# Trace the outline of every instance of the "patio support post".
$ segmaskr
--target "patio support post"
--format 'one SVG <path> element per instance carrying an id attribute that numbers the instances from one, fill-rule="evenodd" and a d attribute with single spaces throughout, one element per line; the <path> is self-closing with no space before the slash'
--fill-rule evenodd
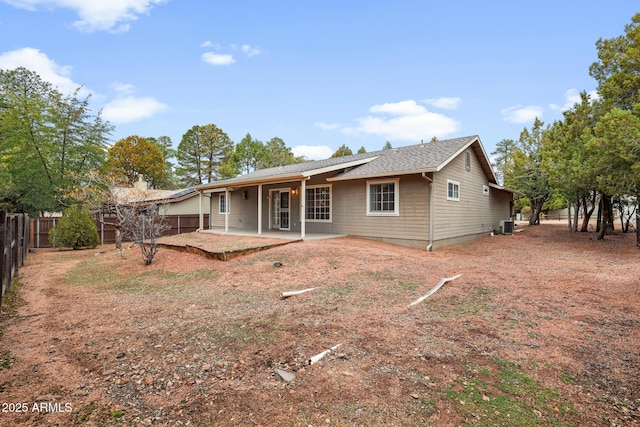
<path id="1" fill-rule="evenodd" d="M 258 235 L 262 235 L 262 184 L 258 184 L 257 197 L 258 205 L 257 220 L 258 224 L 257 225 L 257 231 Z"/>
<path id="2" fill-rule="evenodd" d="M 229 223 L 229 214 L 230 208 L 229 189 L 225 187 L 225 233 L 228 233 Z"/>
<path id="3" fill-rule="evenodd" d="M 199 191 L 199 231 L 202 231 L 204 227 L 203 207 L 203 191 Z"/>
<path id="4" fill-rule="evenodd" d="M 300 200 L 300 212 L 301 234 L 301 239 L 305 239 L 306 227 L 306 213 L 305 209 L 306 199 L 306 179 L 301 179 Z"/>

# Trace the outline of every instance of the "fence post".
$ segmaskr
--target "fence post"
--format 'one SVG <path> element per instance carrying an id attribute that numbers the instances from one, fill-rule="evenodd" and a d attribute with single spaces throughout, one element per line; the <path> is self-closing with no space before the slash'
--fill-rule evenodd
<path id="1" fill-rule="evenodd" d="M 5 266 L 6 242 L 6 231 L 7 212 L 3 210 L 0 210 L 0 274 L 0 307 L 2 302 L 2 297 L 5 292 Z"/>
<path id="2" fill-rule="evenodd" d="M 23 214 L 24 217 L 23 222 L 25 225 L 22 238 L 23 242 L 22 262 L 22 266 L 26 264 L 26 259 L 29 252 L 31 240 L 31 222 L 28 214 Z"/>
<path id="3" fill-rule="evenodd" d="M 16 269 L 23 267 L 23 256 L 22 258 L 23 250 L 23 243 L 22 241 L 24 229 L 24 214 L 20 214 L 16 216 L 16 232 L 14 237 L 16 249 L 15 254 L 16 252 L 16 260 L 15 258 Z"/>
<path id="4" fill-rule="evenodd" d="M 104 245 L 104 213 L 100 211 L 99 218 L 101 230 L 101 245 Z"/>
<path id="5" fill-rule="evenodd" d="M 18 233 L 18 215 L 13 214 L 8 217 L 10 225 L 9 232 L 9 239 L 11 243 L 10 272 L 11 272 L 10 279 L 8 285 L 8 291 L 11 291 L 11 286 L 13 279 L 17 272 L 17 261 L 18 249 L 17 245 L 16 236 Z"/>

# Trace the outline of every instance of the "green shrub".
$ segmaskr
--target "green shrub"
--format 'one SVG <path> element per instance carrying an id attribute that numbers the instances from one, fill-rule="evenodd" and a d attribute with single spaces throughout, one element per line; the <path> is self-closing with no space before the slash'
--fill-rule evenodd
<path id="1" fill-rule="evenodd" d="M 99 242 L 99 238 L 97 228 L 90 216 L 88 208 L 80 205 L 73 205 L 65 210 L 63 215 L 55 226 L 50 230 L 49 235 L 50 240 L 54 247 L 70 247 L 74 249 L 79 249 L 83 247 L 88 247 L 95 248 Z"/>

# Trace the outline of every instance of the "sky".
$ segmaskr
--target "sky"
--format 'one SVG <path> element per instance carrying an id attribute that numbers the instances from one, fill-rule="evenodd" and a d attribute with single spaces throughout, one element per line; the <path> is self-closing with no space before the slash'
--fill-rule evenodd
<path id="1" fill-rule="evenodd" d="M 236 0 L 232 2 L 193 0 L 0 0 L 0 70 L 22 66 L 34 71 L 66 94 L 82 86 L 81 97 L 90 96 L 92 108 L 115 126 L 110 143 L 131 135 L 150 137 L 170 136 L 176 149 L 184 134 L 195 125 L 215 124 L 237 143 L 247 134 L 264 142 L 280 136 L 295 153 L 311 160 L 327 158 L 343 144 L 353 149 L 380 150 L 388 140 L 393 147 L 478 134 L 488 155 L 502 139 L 514 139 L 538 117 L 548 125 L 562 118 L 562 112 L 579 100 L 579 91 L 595 93 L 598 84 L 589 76 L 588 67 L 597 59 L 596 40 L 620 36 L 640 7 L 636 0 L 579 0 L 500 1 L 356 0 L 292 1 Z"/>

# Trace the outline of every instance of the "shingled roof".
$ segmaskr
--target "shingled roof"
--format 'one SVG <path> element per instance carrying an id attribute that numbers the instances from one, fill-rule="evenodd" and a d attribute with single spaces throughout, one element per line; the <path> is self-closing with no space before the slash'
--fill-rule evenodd
<path id="1" fill-rule="evenodd" d="M 197 194 L 194 188 L 189 188 L 174 190 L 159 190 L 153 189 L 143 190 L 135 188 L 121 187 L 116 187 L 112 189 L 112 197 L 119 203 L 125 204 L 146 203 L 168 203 L 177 202 L 194 196 Z"/>
<path id="2" fill-rule="evenodd" d="M 327 180 L 332 181 L 407 174 L 426 172 L 436 172 L 440 170 L 467 148 L 471 147 L 477 156 L 489 181 L 495 184 L 497 180 L 478 136 L 474 135 L 465 137 L 394 148 L 367 153 L 358 154 L 259 170 L 234 178 L 196 187 L 199 190 L 249 185 L 260 183 L 300 179 L 322 173 L 333 172 L 338 173 Z"/>

